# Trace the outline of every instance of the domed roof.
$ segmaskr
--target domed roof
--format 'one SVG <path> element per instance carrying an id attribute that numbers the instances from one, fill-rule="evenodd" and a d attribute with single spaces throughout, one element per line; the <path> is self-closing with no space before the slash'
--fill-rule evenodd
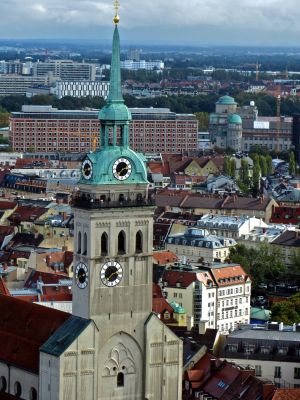
<path id="1" fill-rule="evenodd" d="M 173 300 L 170 304 L 173 309 L 175 313 L 180 314 L 185 314 L 186 312 L 185 308 L 181 306 L 177 303 L 174 301 Z"/>
<path id="2" fill-rule="evenodd" d="M 235 105 L 237 104 L 234 99 L 233 97 L 226 95 L 221 97 L 220 97 L 216 104 L 227 105 Z"/>
<path id="3" fill-rule="evenodd" d="M 242 120 L 240 116 L 237 114 L 232 114 L 228 116 L 228 123 L 231 124 L 242 124 Z"/>
<path id="4" fill-rule="evenodd" d="M 97 117 L 101 120 L 108 121 L 130 121 L 132 118 L 131 114 L 127 106 L 123 103 L 112 102 L 112 103 L 105 105 L 100 111 Z"/>

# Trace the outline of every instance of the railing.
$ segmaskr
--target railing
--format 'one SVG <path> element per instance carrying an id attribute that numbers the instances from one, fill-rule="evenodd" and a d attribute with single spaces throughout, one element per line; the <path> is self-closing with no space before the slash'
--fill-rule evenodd
<path id="1" fill-rule="evenodd" d="M 127 200 L 109 201 L 105 201 L 89 199 L 81 197 L 73 199 L 72 205 L 75 207 L 85 208 L 89 209 L 122 208 L 134 207 L 153 206 L 155 205 L 155 201 L 152 199 L 145 199 Z"/>

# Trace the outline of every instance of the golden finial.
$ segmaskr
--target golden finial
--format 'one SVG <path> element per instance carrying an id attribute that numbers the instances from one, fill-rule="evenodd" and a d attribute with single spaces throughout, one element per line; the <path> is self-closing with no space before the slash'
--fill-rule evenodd
<path id="1" fill-rule="evenodd" d="M 119 15 L 118 14 L 119 9 L 120 5 L 119 0 L 116 0 L 114 1 L 115 15 L 113 20 L 116 25 L 119 23 L 120 19 Z"/>

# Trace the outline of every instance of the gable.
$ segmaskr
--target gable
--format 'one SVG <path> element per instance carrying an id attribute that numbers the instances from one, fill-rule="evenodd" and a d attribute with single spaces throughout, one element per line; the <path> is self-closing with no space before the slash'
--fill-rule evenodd
<path id="1" fill-rule="evenodd" d="M 187 175 L 192 176 L 201 175 L 202 173 L 202 169 L 199 165 L 195 160 L 192 160 L 189 164 L 184 170 L 184 173 Z"/>

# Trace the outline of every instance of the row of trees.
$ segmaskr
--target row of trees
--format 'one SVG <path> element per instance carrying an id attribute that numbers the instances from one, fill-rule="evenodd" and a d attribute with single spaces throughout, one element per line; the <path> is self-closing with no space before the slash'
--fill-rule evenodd
<path id="1" fill-rule="evenodd" d="M 177 113 L 197 113 L 200 111 L 206 113 L 214 112 L 215 108 L 215 103 L 222 93 L 214 94 L 193 96 L 189 95 L 171 96 L 163 96 L 152 98 L 138 98 L 128 95 L 125 96 L 126 104 L 130 107 L 166 107 Z M 74 98 L 69 96 L 59 99 L 52 95 L 38 95 L 28 99 L 24 96 L 6 96 L 0 98 L 0 110 L 9 112 L 16 111 L 20 111 L 23 104 L 28 104 L 51 105 L 60 109 L 81 109 L 86 107 L 99 108 L 103 106 L 104 102 L 103 98 L 97 97 Z M 242 92 L 233 93 L 240 105 L 249 104 L 250 100 L 255 100 L 259 111 L 259 115 L 265 116 L 272 115 L 276 115 L 276 101 L 275 97 L 255 94 L 249 94 Z M 300 98 L 293 99 L 289 98 L 282 101 L 281 113 L 285 115 L 292 115 L 296 113 L 300 113 Z M 203 125 L 203 129 L 207 129 L 207 123 Z"/>

